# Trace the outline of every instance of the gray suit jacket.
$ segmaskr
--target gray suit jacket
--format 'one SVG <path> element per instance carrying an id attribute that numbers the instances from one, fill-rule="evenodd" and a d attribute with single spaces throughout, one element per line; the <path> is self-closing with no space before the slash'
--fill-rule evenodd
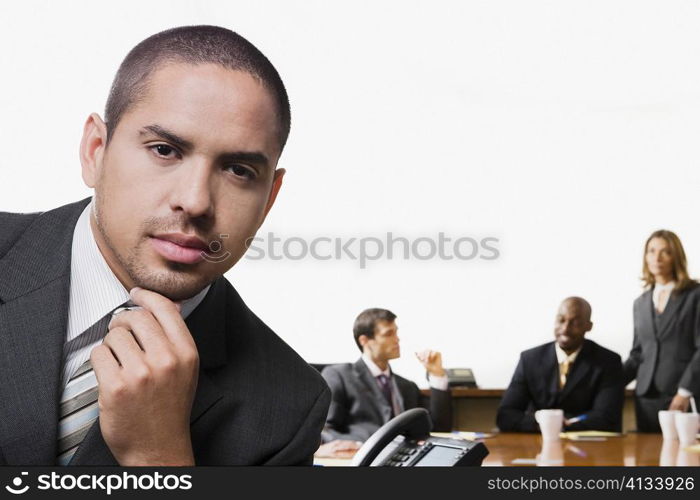
<path id="1" fill-rule="evenodd" d="M 200 359 L 200 373 L 190 418 L 193 449 L 197 465 L 310 464 L 318 444 L 330 397 L 329 391 L 322 378 L 245 306 L 239 295 L 224 277 L 214 281 L 204 300 L 186 321 L 198 348 Z M 0 213 L 0 404 L 0 465 L 55 465 L 61 359 L 67 326 L 72 235 L 76 221 L 90 198 L 40 214 L 18 214 Z M 71 465 L 118 465 L 102 438 L 98 419 L 73 457 Z"/>
<path id="2" fill-rule="evenodd" d="M 654 386 L 663 395 L 674 395 L 680 386 L 700 396 L 700 286 L 696 286 L 679 293 L 672 294 L 663 313 L 658 317 L 658 330 L 653 315 L 652 289 L 648 290 L 634 301 L 634 337 L 632 350 L 624 365 L 625 385 L 636 378 L 636 394 L 643 396 Z"/>
<path id="3" fill-rule="evenodd" d="M 336 439 L 364 441 L 391 418 L 391 408 L 364 361 L 360 359 L 353 364 L 349 363 L 328 366 L 321 372 L 331 390 L 332 398 L 323 434 L 323 441 L 327 442 Z M 393 373 L 394 378 L 402 400 L 404 410 L 420 407 L 429 409 L 433 423 L 433 431 L 450 431 L 452 423 L 451 408 L 451 396 L 449 392 L 431 388 L 431 397 L 424 397 L 415 383 Z"/>

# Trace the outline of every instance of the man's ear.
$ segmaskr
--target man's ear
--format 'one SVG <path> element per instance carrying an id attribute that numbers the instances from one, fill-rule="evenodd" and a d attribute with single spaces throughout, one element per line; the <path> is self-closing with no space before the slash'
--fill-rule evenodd
<path id="1" fill-rule="evenodd" d="M 366 346 L 370 339 L 367 335 L 361 335 L 358 337 L 358 341 L 362 347 L 364 352 L 364 347 Z"/>
<path id="2" fill-rule="evenodd" d="M 586 331 L 587 332 L 591 331 L 593 327 L 593 323 L 589 321 L 588 324 Z"/>
<path id="3" fill-rule="evenodd" d="M 107 142 L 107 129 L 105 124 L 98 114 L 92 113 L 87 119 L 84 126 L 79 153 L 82 169 L 82 177 L 86 185 L 91 188 L 95 187 L 98 171 L 101 167 Z"/>
<path id="4" fill-rule="evenodd" d="M 266 217 L 273 205 L 275 201 L 282 184 L 282 180 L 286 172 L 286 170 L 282 168 L 280 169 L 275 169 L 273 181 L 267 203 L 265 209 L 263 218 L 261 222 L 261 226 L 264 221 Z"/>

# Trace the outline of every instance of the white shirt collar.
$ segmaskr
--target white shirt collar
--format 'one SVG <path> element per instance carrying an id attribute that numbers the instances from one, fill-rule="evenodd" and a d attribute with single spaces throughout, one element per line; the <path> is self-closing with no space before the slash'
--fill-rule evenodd
<path id="1" fill-rule="evenodd" d="M 90 215 L 94 201 L 94 197 L 80 215 L 75 227 L 72 243 L 69 310 L 66 343 L 78 336 L 108 313 L 130 299 L 129 293 L 113 273 L 97 246 L 90 223 Z M 211 285 L 209 285 L 196 295 L 181 304 L 181 315 L 185 318 L 201 303 Z"/>
<path id="2" fill-rule="evenodd" d="M 567 360 L 571 363 L 573 363 L 581 350 L 583 346 L 583 344 L 575 351 L 571 354 L 567 354 L 564 350 L 560 348 L 558 344 L 555 341 L 555 350 L 557 358 L 558 364 L 562 364 Z"/>
<path id="3" fill-rule="evenodd" d="M 654 289 L 660 291 L 674 288 L 676 284 L 675 281 L 671 281 L 664 284 L 656 284 L 654 285 Z"/>
<path id="4" fill-rule="evenodd" d="M 364 353 L 362 355 L 362 360 L 364 361 L 371 373 L 374 378 L 378 377 L 380 375 L 384 375 L 390 378 L 391 374 L 390 366 L 387 366 L 387 369 L 383 371 L 376 365 L 369 356 Z"/>
<path id="5" fill-rule="evenodd" d="M 653 288 L 652 297 L 654 305 L 658 305 L 658 300 L 660 295 L 662 291 L 672 291 L 676 285 L 675 281 L 671 281 L 663 285 L 659 284 L 655 284 Z"/>

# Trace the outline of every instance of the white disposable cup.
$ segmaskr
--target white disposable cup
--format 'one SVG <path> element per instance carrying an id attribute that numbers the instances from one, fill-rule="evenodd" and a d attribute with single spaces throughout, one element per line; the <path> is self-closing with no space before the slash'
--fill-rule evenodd
<path id="1" fill-rule="evenodd" d="M 548 440 L 543 442 L 540 454 L 536 455 L 536 465 L 541 466 L 561 466 L 564 462 L 564 452 L 562 443 L 559 441 Z"/>
<path id="2" fill-rule="evenodd" d="M 679 412 L 675 414 L 675 426 L 678 438 L 682 446 L 683 445 L 689 445 L 695 442 L 699 426 L 698 414 L 692 413 L 685 413 Z"/>
<path id="3" fill-rule="evenodd" d="M 679 443 L 675 440 L 663 440 L 662 445 L 659 462 L 659 466 L 675 466 L 679 448 Z"/>
<path id="4" fill-rule="evenodd" d="M 658 417 L 664 440 L 673 440 L 678 439 L 678 436 L 676 428 L 675 417 L 676 414 L 681 413 L 677 410 L 660 410 L 658 413 Z"/>
<path id="5" fill-rule="evenodd" d="M 700 466 L 700 454 L 695 452 L 685 451 L 684 447 L 679 447 L 679 448 L 675 465 L 678 466 L 691 466 L 695 467 Z"/>
<path id="6" fill-rule="evenodd" d="M 543 409 L 535 412 L 535 418 L 540 427 L 543 441 L 555 441 L 559 440 L 559 436 L 562 428 L 564 418 L 562 409 Z"/>

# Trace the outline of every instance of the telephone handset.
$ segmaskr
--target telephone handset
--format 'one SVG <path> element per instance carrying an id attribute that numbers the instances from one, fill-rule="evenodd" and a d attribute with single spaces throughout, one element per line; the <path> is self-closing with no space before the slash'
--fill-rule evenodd
<path id="1" fill-rule="evenodd" d="M 415 408 L 401 413 L 378 429 L 363 445 L 353 458 L 352 466 L 479 466 L 488 454 L 488 450 L 483 443 L 458 439 L 441 438 L 430 436 L 432 424 L 428 411 L 422 408 Z"/>

